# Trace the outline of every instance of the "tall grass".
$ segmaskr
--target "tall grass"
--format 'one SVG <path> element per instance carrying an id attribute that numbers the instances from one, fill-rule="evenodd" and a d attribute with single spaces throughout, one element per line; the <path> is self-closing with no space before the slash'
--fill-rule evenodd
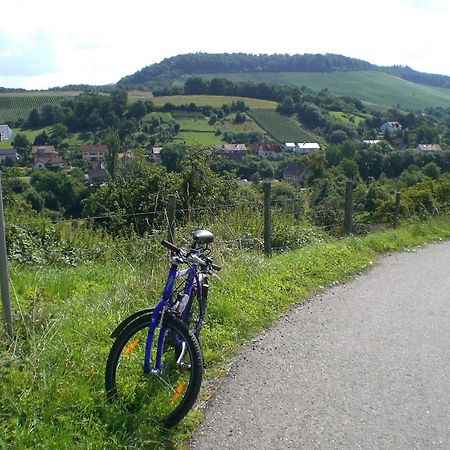
<path id="1" fill-rule="evenodd" d="M 63 265 L 26 265 L 13 263 L 10 268 L 16 340 L 9 349 L 0 351 L 0 448 L 178 448 L 201 418 L 201 411 L 195 410 L 180 424 L 170 431 L 164 430 L 136 414 L 125 413 L 116 406 L 107 404 L 103 391 L 104 366 L 111 342 L 109 335 L 119 321 L 130 313 L 154 303 L 161 291 L 168 261 L 163 251 L 153 252 L 153 256 L 135 261 L 132 250 L 118 247 L 117 257 L 100 258 L 91 263 L 80 261 L 77 266 Z M 207 381 L 221 373 L 228 359 L 239 350 L 240 346 L 294 304 L 328 285 L 346 280 L 376 263 L 378 255 L 450 236 L 450 217 L 423 223 L 416 223 L 383 233 L 334 241 L 329 239 L 313 239 L 301 248 L 266 258 L 257 252 L 229 246 L 233 236 L 224 222 L 215 225 L 214 231 L 225 239 L 214 243 L 215 253 L 221 255 L 217 262 L 223 264 L 222 283 L 213 283 L 202 341 L 207 366 L 206 375 Z M 187 230 L 178 230 L 182 244 Z M 144 241 L 136 241 L 132 245 L 145 245 Z"/>

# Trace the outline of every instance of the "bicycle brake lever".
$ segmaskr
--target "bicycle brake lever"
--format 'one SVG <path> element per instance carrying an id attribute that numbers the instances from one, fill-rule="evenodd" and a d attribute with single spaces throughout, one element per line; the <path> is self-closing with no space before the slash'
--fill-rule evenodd
<path id="1" fill-rule="evenodd" d="M 213 273 L 210 275 L 215 278 L 219 281 L 221 281 L 221 279 L 217 274 Z"/>

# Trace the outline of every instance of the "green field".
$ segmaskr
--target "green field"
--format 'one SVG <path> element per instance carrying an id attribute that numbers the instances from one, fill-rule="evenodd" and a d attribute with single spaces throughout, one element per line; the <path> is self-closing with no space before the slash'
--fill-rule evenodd
<path id="1" fill-rule="evenodd" d="M 32 109 L 40 107 L 45 104 L 51 104 L 60 103 L 65 98 L 71 96 L 75 96 L 80 93 L 76 91 L 39 91 L 37 92 L 11 93 L 4 93 L 0 94 L 0 123 L 5 123 L 14 122 L 20 119 L 26 119 Z"/>
<path id="2" fill-rule="evenodd" d="M 0 149 L 8 149 L 12 148 L 12 142 L 18 133 L 26 135 L 30 143 L 32 143 L 37 135 L 41 133 L 45 130 L 48 132 L 50 131 L 51 127 L 44 127 L 42 128 L 29 130 L 29 129 L 12 128 L 13 134 L 11 139 L 7 141 L 0 141 Z M 67 144 L 71 147 L 80 147 L 85 144 L 92 143 L 94 138 L 88 134 L 90 133 L 79 132 L 75 133 L 70 133 L 67 138 L 62 141 Z"/>
<path id="3" fill-rule="evenodd" d="M 208 105 L 214 107 L 220 107 L 224 104 L 231 104 L 231 102 L 240 100 L 245 102 L 251 109 L 257 109 L 261 108 L 268 109 L 276 109 L 277 103 L 272 101 L 255 99 L 251 98 L 230 96 L 220 96 L 194 95 L 184 96 L 178 95 L 180 96 L 167 96 L 151 98 L 151 101 L 157 106 L 162 106 L 166 103 L 171 103 L 175 105 L 178 105 L 194 103 L 199 106 L 204 106 Z"/>
<path id="4" fill-rule="evenodd" d="M 216 129 L 220 129 L 222 134 L 226 132 L 237 133 L 241 133 L 258 132 L 265 135 L 265 131 L 253 121 L 249 114 L 245 123 L 238 124 L 234 123 L 234 113 L 228 116 L 212 125 L 208 123 L 209 118 L 195 112 L 193 113 L 181 111 L 172 112 L 173 120 L 180 124 L 180 130 L 174 141 L 176 143 L 185 143 L 189 145 L 212 145 L 223 144 L 222 135 L 216 136 L 215 133 Z"/>
<path id="5" fill-rule="evenodd" d="M 202 132 L 193 132 L 185 131 L 187 132 L 180 131 L 177 136 L 173 141 L 173 143 L 181 143 L 189 145 L 204 145 L 206 146 L 223 144 L 222 138 L 221 136 L 217 136 L 213 133 L 206 132 L 200 133 Z"/>
<path id="6" fill-rule="evenodd" d="M 249 113 L 254 120 L 270 135 L 276 140 L 281 143 L 288 142 L 320 142 L 316 136 L 306 131 L 295 118 L 288 117 L 284 116 L 273 110 L 267 110 L 262 109 L 258 110 L 253 110 Z"/>
<path id="7" fill-rule="evenodd" d="M 349 72 L 314 73 L 299 72 L 262 73 L 227 73 L 202 75 L 203 78 L 211 79 L 218 77 L 226 78 L 232 81 L 248 81 L 292 85 L 300 87 L 304 85 L 314 90 L 321 90 L 327 88 L 333 95 L 345 95 L 357 98 L 376 109 L 387 109 L 398 104 L 409 109 L 417 110 L 429 107 L 448 107 L 450 103 L 450 89 L 437 88 L 414 83 L 402 79 L 386 73 L 375 71 L 351 71 Z"/>

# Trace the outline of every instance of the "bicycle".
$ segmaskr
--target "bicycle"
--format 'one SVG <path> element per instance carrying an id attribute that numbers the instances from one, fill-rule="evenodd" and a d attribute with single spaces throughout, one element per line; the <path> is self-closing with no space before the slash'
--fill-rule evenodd
<path id="1" fill-rule="evenodd" d="M 118 400 L 126 409 L 146 412 L 167 427 L 171 427 L 183 419 L 195 403 L 201 386 L 203 370 L 203 358 L 199 341 L 200 332 L 204 321 L 209 284 L 208 276 L 217 276 L 213 271 L 219 271 L 221 267 L 213 263 L 208 245 L 214 241 L 214 235 L 206 230 L 198 230 L 192 233 L 193 241 L 188 252 L 167 241 L 160 243 L 172 252 L 173 256 L 161 300 L 152 308 L 146 308 L 131 315 L 121 322 L 110 336 L 115 339 L 109 354 L 105 371 L 105 387 L 107 398 L 111 401 Z M 188 264 L 187 268 L 178 271 L 179 264 Z M 177 279 L 181 279 L 182 283 L 178 287 L 174 286 Z"/>

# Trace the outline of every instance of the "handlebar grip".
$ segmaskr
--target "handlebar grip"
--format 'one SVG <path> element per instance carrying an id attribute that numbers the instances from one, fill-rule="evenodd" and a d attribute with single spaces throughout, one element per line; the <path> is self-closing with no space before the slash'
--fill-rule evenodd
<path id="1" fill-rule="evenodd" d="M 171 251 L 177 254 L 180 254 L 181 250 L 181 249 L 177 247 L 177 246 L 173 244 L 168 241 L 164 240 L 162 240 L 161 243 L 161 245 L 165 247 Z"/>
<path id="2" fill-rule="evenodd" d="M 213 263 L 214 264 L 211 264 L 212 269 L 217 270 L 215 271 L 219 271 L 221 270 L 221 266 L 218 265 Z"/>

